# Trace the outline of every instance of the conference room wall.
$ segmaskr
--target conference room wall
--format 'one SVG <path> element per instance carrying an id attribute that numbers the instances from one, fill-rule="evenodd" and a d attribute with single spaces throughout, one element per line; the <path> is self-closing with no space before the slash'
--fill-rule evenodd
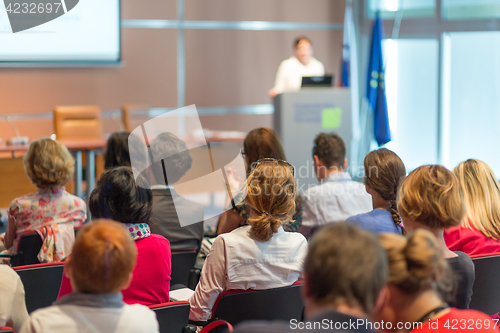
<path id="1" fill-rule="evenodd" d="M 204 129 L 213 130 L 233 131 L 236 130 L 246 132 L 259 127 L 273 127 L 273 119 L 272 115 L 262 114 L 264 115 L 242 114 L 222 114 L 220 115 L 200 115 L 200 123 Z M 131 120 L 131 126 L 133 129 L 152 118 L 146 117 L 133 117 Z M 118 130 L 116 123 L 112 123 L 108 121 L 105 125 L 105 130 L 111 130 L 115 131 Z M 176 129 L 177 117 L 172 117 L 172 122 Z"/>
<path id="2" fill-rule="evenodd" d="M 88 68 L 0 68 L 0 88 L 2 92 L 0 100 L 0 112 L 6 114 L 24 113 L 23 114 L 52 112 L 56 105 L 99 105 L 103 110 L 118 109 L 125 103 L 147 103 L 153 106 L 175 106 L 177 93 L 176 82 L 176 49 L 171 45 L 176 43 L 176 32 L 172 30 L 142 29 L 122 29 L 122 47 L 124 66 L 120 67 Z M 22 135 L 28 135 L 32 140 L 52 132 L 52 120 L 38 119 L 34 120 L 14 119 L 13 121 L 21 130 Z M 6 139 L 13 135 L 12 130 L 4 121 L 0 121 L 0 138 Z"/>
<path id="3" fill-rule="evenodd" d="M 122 57 L 125 64 L 121 67 L 87 68 L 0 68 L 0 88 L 2 95 L 0 102 L 0 114 L 24 114 L 50 113 L 56 105 L 98 104 L 103 110 L 119 109 L 124 103 L 144 103 L 154 107 L 176 107 L 177 101 L 177 29 L 154 29 L 122 28 Z M 291 55 L 291 44 L 295 36 L 304 34 L 311 37 L 314 44 L 316 57 L 325 63 L 327 71 L 339 77 L 342 37 L 342 31 L 251 31 L 229 30 L 186 30 L 186 63 L 187 69 L 186 104 L 195 104 L 199 107 L 210 106 L 234 106 L 272 103 L 266 92 L 272 87 L 279 62 Z M 318 0 L 312 1 L 298 0 L 186 0 L 185 19 L 194 20 L 222 20 L 226 21 L 253 20 L 284 22 L 338 23 L 343 22 L 344 0 Z M 175 20 L 177 15 L 176 0 L 122 0 L 122 19 L 160 19 Z M 225 123 L 220 116 L 203 116 L 212 129 L 248 130 L 248 124 L 259 126 L 270 126 L 271 115 L 242 116 L 232 115 L 226 119 L 233 119 L 232 123 Z M 52 119 L 12 119 L 23 134 L 33 139 L 53 133 Z M 5 121 L 0 121 L 0 138 L 5 140 L 15 134 Z M 110 131 L 114 128 L 111 124 L 109 129 L 105 125 L 105 132 Z"/>
<path id="4" fill-rule="evenodd" d="M 177 0 L 140 0 L 142 1 L 134 0 L 121 0 L 121 11 L 122 19 L 134 19 L 149 20 L 153 19 L 162 20 L 177 20 Z"/>
<path id="5" fill-rule="evenodd" d="M 339 23 L 343 23 L 345 4 L 345 0 L 235 0 L 185 0 L 185 20 L 208 20 L 231 21 L 264 21 L 287 22 Z"/>

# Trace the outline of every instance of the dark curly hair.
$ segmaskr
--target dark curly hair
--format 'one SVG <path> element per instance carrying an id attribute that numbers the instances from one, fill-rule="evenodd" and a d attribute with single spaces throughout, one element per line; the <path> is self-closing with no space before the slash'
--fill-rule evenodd
<path id="1" fill-rule="evenodd" d="M 314 140 L 314 145 L 312 153 L 317 156 L 319 160 L 323 162 L 327 167 L 337 167 L 342 168 L 344 164 L 346 153 L 345 143 L 340 136 L 334 133 L 329 134 L 323 133 L 319 133 Z"/>
<path id="2" fill-rule="evenodd" d="M 149 188 L 141 187 L 136 183 L 141 181 L 140 176 L 135 180 L 131 167 L 118 167 L 105 171 L 102 175 L 96 187 L 92 192 L 89 201 L 89 208 L 91 213 L 92 219 L 102 218 L 106 218 L 125 223 L 149 223 L 152 209 L 152 193 Z"/>

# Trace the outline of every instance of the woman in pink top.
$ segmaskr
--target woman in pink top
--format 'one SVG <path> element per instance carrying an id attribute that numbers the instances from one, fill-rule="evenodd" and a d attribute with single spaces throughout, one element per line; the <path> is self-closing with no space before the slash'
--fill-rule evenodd
<path id="1" fill-rule="evenodd" d="M 162 236 L 151 233 L 148 224 L 152 209 L 152 193 L 150 189 L 138 186 L 135 180 L 132 171 L 129 167 L 119 167 L 105 172 L 90 197 L 89 204 L 92 219 L 107 218 L 121 222 L 130 233 L 135 242 L 137 249 L 137 262 L 133 272 L 133 278 L 129 288 L 122 291 L 124 302 L 128 304 L 139 304 L 148 305 L 157 304 L 169 301 L 169 295 L 171 268 L 170 242 Z M 58 298 L 72 292 L 69 279 L 64 276 L 59 293 Z"/>
<path id="2" fill-rule="evenodd" d="M 452 171 L 458 178 L 463 191 L 466 210 L 466 215 L 462 225 L 445 230 L 444 237 L 446 244 L 451 251 L 462 251 L 472 257 L 478 257 L 496 254 L 500 254 L 500 185 L 490 167 L 485 163 L 479 160 L 474 159 L 470 159 L 460 164 Z"/>

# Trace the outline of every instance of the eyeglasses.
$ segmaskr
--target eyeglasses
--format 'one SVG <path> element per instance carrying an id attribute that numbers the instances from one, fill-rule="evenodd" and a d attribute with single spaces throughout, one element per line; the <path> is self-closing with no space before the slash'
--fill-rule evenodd
<path id="1" fill-rule="evenodd" d="M 290 163 L 286 161 L 280 159 L 268 158 L 260 158 L 256 163 L 256 165 L 258 165 L 264 162 L 271 162 L 288 167 L 292 172 L 295 177 L 295 170 L 294 166 Z"/>

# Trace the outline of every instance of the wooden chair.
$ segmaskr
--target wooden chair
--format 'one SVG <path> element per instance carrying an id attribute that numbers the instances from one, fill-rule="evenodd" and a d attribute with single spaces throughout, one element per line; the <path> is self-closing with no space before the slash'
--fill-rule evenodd
<path id="1" fill-rule="evenodd" d="M 66 145 L 69 149 L 74 151 L 76 161 L 75 168 L 75 194 L 82 197 L 83 161 L 83 157 L 82 153 L 84 150 L 86 154 L 87 176 L 87 196 L 89 196 L 91 191 L 94 187 L 95 175 L 95 155 L 97 150 L 105 146 L 105 141 L 103 135 L 103 128 L 100 108 L 96 106 L 57 106 L 54 111 L 54 127 L 57 140 Z M 82 148 L 82 144 L 83 142 L 86 148 Z"/>
<path id="2" fill-rule="evenodd" d="M 135 112 L 138 112 L 149 111 L 150 108 L 149 105 L 139 104 L 126 104 L 121 107 L 122 114 L 122 120 L 123 126 L 126 131 L 131 132 L 133 128 L 131 122 L 131 114 Z"/>
<path id="3" fill-rule="evenodd" d="M 98 139 L 103 139 L 103 134 L 101 112 L 100 108 L 97 106 L 57 106 L 54 111 L 54 127 L 57 140 L 63 141 L 65 140 Z"/>

